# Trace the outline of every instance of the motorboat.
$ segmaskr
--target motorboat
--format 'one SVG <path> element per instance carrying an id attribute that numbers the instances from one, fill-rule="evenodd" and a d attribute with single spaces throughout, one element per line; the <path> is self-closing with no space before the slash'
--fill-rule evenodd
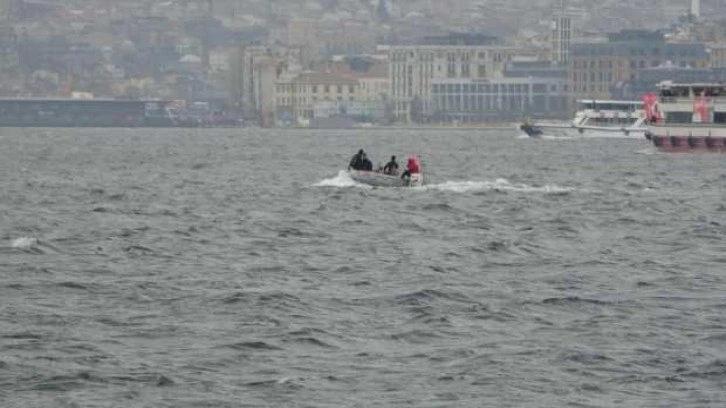
<path id="1" fill-rule="evenodd" d="M 532 138 L 553 137 L 643 137 L 646 130 L 644 123 L 645 116 L 641 101 L 591 100 L 578 100 L 578 110 L 572 120 L 568 122 L 550 122 L 546 121 L 526 122 L 520 125 L 519 129 Z"/>
<path id="2" fill-rule="evenodd" d="M 407 174 L 408 172 L 388 174 L 384 173 L 382 169 L 370 171 L 354 170 L 348 170 L 350 177 L 355 181 L 359 183 L 375 187 L 414 187 L 423 185 L 423 171 L 420 158 L 417 156 L 409 156 L 407 163 L 413 160 L 416 164 L 418 171 Z"/>

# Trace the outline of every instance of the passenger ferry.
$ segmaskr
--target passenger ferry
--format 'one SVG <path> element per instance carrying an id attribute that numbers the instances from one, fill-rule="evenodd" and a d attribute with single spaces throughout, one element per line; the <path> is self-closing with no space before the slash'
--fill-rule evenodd
<path id="1" fill-rule="evenodd" d="M 578 100 L 578 109 L 573 120 L 569 122 L 547 122 L 523 123 L 519 128 L 529 136 L 534 137 L 642 137 L 646 129 L 644 125 L 645 116 L 642 101 L 592 100 Z"/>
<path id="2" fill-rule="evenodd" d="M 657 85 L 658 93 L 645 95 L 644 99 L 647 118 L 647 131 L 645 136 L 661 151 L 703 151 L 726 152 L 726 85 L 721 83 L 675 83 L 671 81 L 665 81 Z"/>

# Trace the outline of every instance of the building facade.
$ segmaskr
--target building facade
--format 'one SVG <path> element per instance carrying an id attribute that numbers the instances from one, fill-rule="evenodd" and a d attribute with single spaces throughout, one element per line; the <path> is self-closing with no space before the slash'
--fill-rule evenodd
<path id="1" fill-rule="evenodd" d="M 709 45 L 710 55 L 710 64 L 712 68 L 726 68 L 726 43 L 717 43 Z"/>
<path id="2" fill-rule="evenodd" d="M 314 108 L 317 103 L 323 101 L 333 101 L 337 102 L 350 101 L 355 101 L 359 90 L 359 82 L 354 78 L 342 75 L 317 72 L 305 72 L 287 80 L 278 80 L 275 85 L 275 118 L 277 124 L 298 124 L 303 125 L 309 122 L 314 116 Z"/>
<path id="3" fill-rule="evenodd" d="M 634 79 L 639 71 L 667 64 L 671 64 L 684 68 L 707 68 L 711 62 L 704 43 L 667 43 L 661 33 L 638 30 L 631 30 L 609 35 L 608 42 L 572 44 L 569 63 L 570 79 L 570 91 L 575 98 L 592 99 L 610 99 L 610 90 L 613 85 Z"/>
<path id="4" fill-rule="evenodd" d="M 272 125 L 274 119 L 276 82 L 284 77 L 290 77 L 301 72 L 299 50 L 295 48 L 255 46 L 251 46 L 243 49 L 241 53 L 237 75 L 240 81 L 234 85 L 240 88 L 234 92 L 239 94 L 240 100 L 239 104 L 243 117 L 247 120 L 255 121 L 264 126 Z"/>
<path id="5" fill-rule="evenodd" d="M 432 86 L 435 79 L 492 79 L 501 78 L 506 64 L 515 55 L 515 48 L 497 45 L 491 37 L 458 35 L 446 37 L 429 38 L 416 45 L 396 45 L 389 48 L 389 64 L 390 96 L 395 120 L 403 122 L 425 122 L 429 120 L 433 112 Z"/>
<path id="6" fill-rule="evenodd" d="M 567 80 L 563 78 L 544 78 L 523 77 L 519 78 L 480 79 L 464 78 L 446 78 L 434 79 L 432 84 L 433 118 L 434 122 L 451 122 L 460 123 L 520 120 L 524 117 L 553 118 L 560 117 L 568 110 Z"/>
<path id="7" fill-rule="evenodd" d="M 572 34 L 572 26 L 570 17 L 563 15 L 559 15 L 554 18 L 552 25 L 552 52 L 551 61 L 558 63 L 565 63 L 569 60 L 569 56 Z"/>

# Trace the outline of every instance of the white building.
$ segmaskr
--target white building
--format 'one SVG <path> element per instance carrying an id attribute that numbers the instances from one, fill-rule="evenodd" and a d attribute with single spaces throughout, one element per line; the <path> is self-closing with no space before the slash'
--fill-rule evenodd
<path id="1" fill-rule="evenodd" d="M 548 78 L 515 77 L 484 80 L 467 78 L 435 79 L 432 87 L 434 115 L 433 120 L 439 122 L 477 123 L 490 121 L 519 120 L 526 116 L 537 117 L 558 117 L 567 107 L 568 101 L 567 90 L 567 78 Z"/>
<path id="2" fill-rule="evenodd" d="M 390 94 L 395 120 L 407 122 L 426 122 L 433 112 L 431 90 L 433 80 L 449 78 L 490 79 L 502 77 L 506 63 L 515 55 L 515 48 L 493 44 L 490 37 L 462 35 L 453 35 L 446 37 L 429 38 L 419 45 L 394 45 L 389 48 L 389 66 Z"/>

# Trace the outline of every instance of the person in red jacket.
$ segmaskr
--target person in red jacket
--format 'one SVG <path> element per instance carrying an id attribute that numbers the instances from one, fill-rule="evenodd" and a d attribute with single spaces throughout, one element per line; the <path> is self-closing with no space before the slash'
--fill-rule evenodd
<path id="1" fill-rule="evenodd" d="M 409 157 L 407 163 L 406 170 L 402 173 L 401 177 L 402 179 L 409 178 L 413 174 L 419 173 L 420 169 L 417 160 L 413 157 Z"/>

